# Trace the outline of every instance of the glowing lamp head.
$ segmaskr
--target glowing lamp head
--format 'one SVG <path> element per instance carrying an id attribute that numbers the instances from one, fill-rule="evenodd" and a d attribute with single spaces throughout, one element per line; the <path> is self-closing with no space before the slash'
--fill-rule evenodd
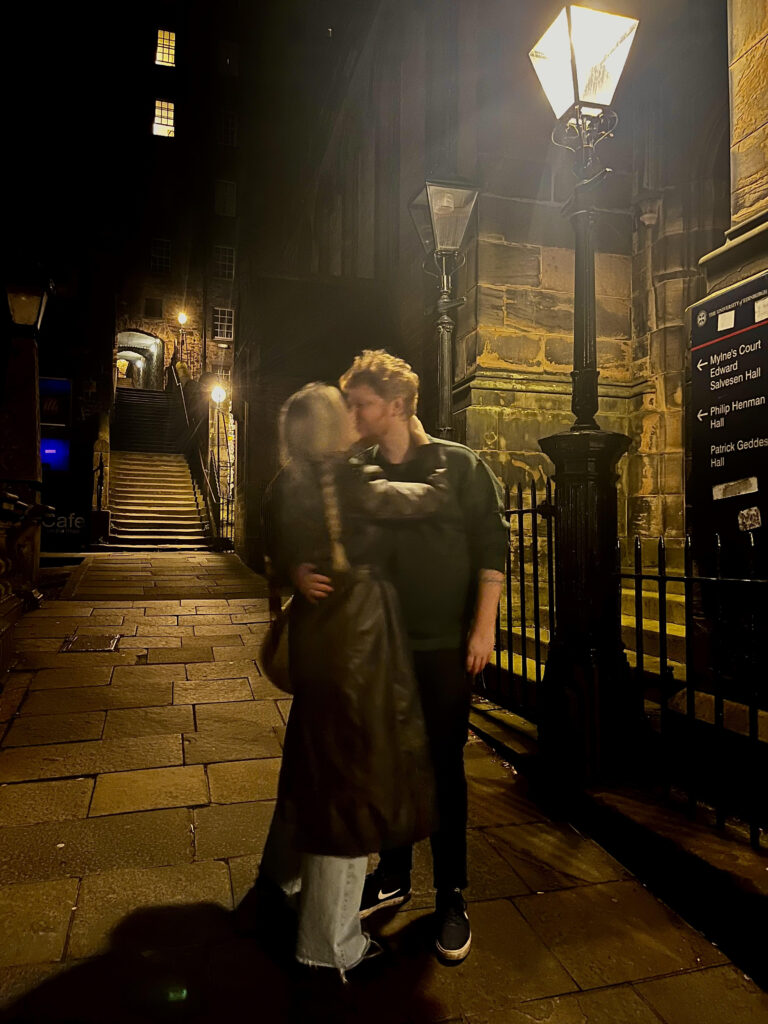
<path id="1" fill-rule="evenodd" d="M 178 315 L 177 319 L 179 324 L 183 326 L 187 323 L 188 318 L 186 313 L 182 311 Z"/>
<path id="2" fill-rule="evenodd" d="M 218 405 L 226 399 L 226 392 L 223 386 L 216 384 L 211 391 L 211 399 Z"/>
<path id="3" fill-rule="evenodd" d="M 639 21 L 633 18 L 597 11 L 577 5 L 567 5 L 560 13 L 530 52 L 529 56 L 544 91 L 557 118 L 562 117 L 574 104 L 595 104 L 601 107 L 610 105 L 629 53 Z"/>

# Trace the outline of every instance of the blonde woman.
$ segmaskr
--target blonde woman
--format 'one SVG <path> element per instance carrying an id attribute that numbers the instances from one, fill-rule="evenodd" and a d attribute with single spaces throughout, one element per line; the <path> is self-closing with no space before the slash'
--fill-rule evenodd
<path id="1" fill-rule="evenodd" d="M 389 529 L 403 519 L 439 515 L 446 499 L 439 452 L 427 483 L 390 483 L 349 462 L 347 453 L 355 437 L 344 399 L 336 388 L 311 383 L 288 399 L 280 414 L 280 440 L 285 465 L 274 484 L 268 512 L 271 557 L 276 574 L 295 585 L 290 627 L 290 670 L 294 699 L 287 728 L 277 806 L 260 869 L 259 881 L 276 883 L 287 897 L 298 896 L 297 959 L 302 963 L 346 972 L 381 952 L 380 946 L 361 930 L 359 908 L 369 852 L 428 836 L 434 825 L 433 783 L 424 724 L 409 652 L 395 593 L 385 574 Z"/>

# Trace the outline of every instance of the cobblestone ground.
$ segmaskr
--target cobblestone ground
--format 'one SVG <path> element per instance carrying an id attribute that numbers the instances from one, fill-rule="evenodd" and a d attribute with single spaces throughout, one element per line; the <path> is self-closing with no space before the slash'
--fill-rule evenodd
<path id="1" fill-rule="evenodd" d="M 61 598 L 24 617 L 16 633 L 18 657 L 0 699 L 0 994 L 7 1021 L 139 1024 L 156 1021 L 227 1022 L 460 1022 L 467 1024 L 759 1024 L 768 1023 L 768 998 L 702 936 L 663 905 L 597 845 L 563 822 L 553 822 L 527 797 L 523 781 L 476 739 L 466 748 L 470 791 L 470 914 L 475 940 L 470 957 L 456 968 L 441 967 L 431 954 L 430 916 L 433 905 L 428 845 L 417 848 L 414 898 L 403 912 L 370 920 L 373 929 L 389 938 L 393 954 L 344 986 L 323 972 L 297 973 L 278 926 L 262 920 L 260 940 L 237 931 L 233 911 L 252 884 L 274 804 L 282 741 L 290 702 L 258 672 L 258 646 L 267 619 L 263 582 L 231 555 L 114 555 L 90 557 L 70 579 Z M 117 651 L 61 652 L 63 640 L 73 635 L 83 643 L 118 634 Z"/>

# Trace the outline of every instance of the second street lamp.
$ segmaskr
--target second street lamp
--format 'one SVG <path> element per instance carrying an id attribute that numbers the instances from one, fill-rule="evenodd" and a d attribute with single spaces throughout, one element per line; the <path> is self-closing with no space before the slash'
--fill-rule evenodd
<path id="1" fill-rule="evenodd" d="M 433 259 L 436 270 L 427 270 L 426 260 L 423 268 L 439 280 L 439 297 L 436 305 L 438 342 L 438 432 L 441 437 L 451 439 L 452 433 L 453 345 L 454 321 L 448 311 L 464 303 L 464 298 L 452 299 L 452 276 L 465 261 L 461 251 L 469 222 L 477 200 L 478 190 L 471 184 L 458 179 L 448 180 L 430 179 L 409 205 L 410 213 L 428 259 Z"/>

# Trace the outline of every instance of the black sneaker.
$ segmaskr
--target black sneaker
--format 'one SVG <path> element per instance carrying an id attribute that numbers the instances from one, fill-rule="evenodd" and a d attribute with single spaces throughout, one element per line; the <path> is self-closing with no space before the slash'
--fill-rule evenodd
<path id="1" fill-rule="evenodd" d="M 380 908 L 393 907 L 403 905 L 411 899 L 412 893 L 409 876 L 405 879 L 397 879 L 393 880 L 382 877 L 377 870 L 366 876 L 360 907 L 360 918 L 363 919 Z"/>
<path id="2" fill-rule="evenodd" d="M 452 963 L 458 963 L 464 960 L 470 951 L 471 943 L 471 931 L 464 900 L 460 889 L 439 891 L 437 895 L 435 919 L 436 923 L 436 951 L 441 958 Z"/>

